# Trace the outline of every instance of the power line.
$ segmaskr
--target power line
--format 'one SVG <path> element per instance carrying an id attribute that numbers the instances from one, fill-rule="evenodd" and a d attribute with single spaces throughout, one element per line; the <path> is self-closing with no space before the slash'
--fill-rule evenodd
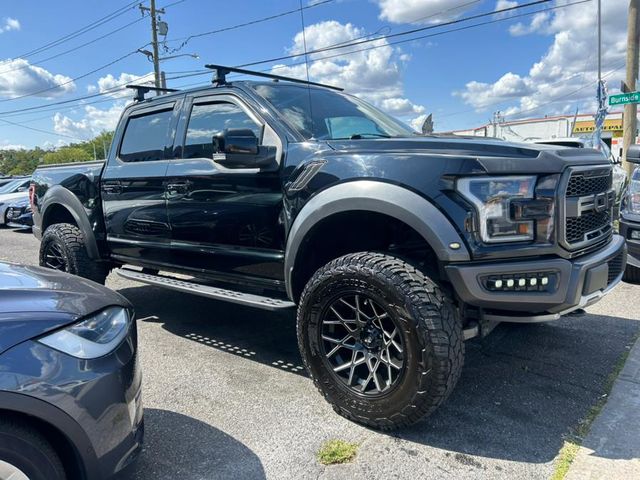
<path id="1" fill-rule="evenodd" d="M 0 121 L 10 125 L 19 127 L 38 132 L 61 137 L 69 138 L 75 140 L 85 141 L 88 139 L 84 139 L 77 137 L 75 137 L 60 133 L 41 129 L 10 121 L 0 118 Z"/>
<path id="2" fill-rule="evenodd" d="M 350 55 L 364 51 L 391 46 L 397 44 L 410 42 L 421 39 L 455 32 L 495 23 L 507 21 L 522 17 L 528 16 L 547 11 L 565 8 L 575 5 L 589 2 L 590 0 L 582 0 L 567 4 L 511 16 L 466 26 L 458 28 L 398 41 L 386 43 L 348 52 L 322 57 L 324 59 Z M 20 113 L 33 110 L 39 110 L 47 106 L 56 105 L 80 101 L 109 93 L 102 92 L 98 94 L 89 95 L 69 100 L 43 106 L 39 106 L 0 112 L 2 115 Z M 200 73 L 195 73 L 169 78 L 172 79 L 177 79 L 203 75 L 212 73 L 208 70 L 204 70 Z M 275 60 L 271 59 L 238 65 L 237 67 L 243 67 L 272 62 Z M 512 10 L 550 1 L 551 0 L 543 0 L 510 8 L 505 10 Z M 407 32 L 401 32 L 396 34 L 377 37 L 366 41 L 370 42 L 385 39 L 391 36 L 398 36 Z M 341 48 L 351 45 L 342 43 L 340 46 L 328 46 L 321 50 L 328 51 L 336 48 Z M 465 17 L 452 22 L 459 23 L 474 18 L 478 18 L 478 15 L 471 17 Z M 279 58 L 276 60 L 300 57 L 301 55 L 297 54 Z M 493 15 L 504 11 L 500 10 L 480 15 L 482 16 Z M 426 27 L 416 30 L 423 30 L 437 27 L 443 25 L 439 25 Z M 281 68 L 294 66 L 297 64 L 290 64 L 283 66 L 274 68 Z M 116 86 L 110 93 L 116 90 Z"/>
<path id="3" fill-rule="evenodd" d="M 57 89 L 65 85 L 69 84 L 86 77 L 117 63 L 134 54 L 138 53 L 138 50 L 136 49 L 110 62 L 79 76 L 70 79 L 66 81 L 51 87 L 46 88 L 18 96 L 4 99 L 0 99 L 0 103 L 11 101 L 28 97 L 34 96 L 53 90 Z"/>
<path id="4" fill-rule="evenodd" d="M 114 34 L 145 19 L 149 15 L 145 15 L 116 29 L 82 44 L 49 57 L 40 60 L 36 62 L 31 63 L 18 67 L 0 72 L 1 75 L 29 68 L 32 66 L 37 66 L 54 59 L 76 51 L 82 48 Z M 21 58 L 17 58 L 14 60 L 18 60 Z"/>
<path id="5" fill-rule="evenodd" d="M 191 35 L 186 37 L 182 37 L 170 40 L 172 42 L 183 41 L 179 47 L 173 48 L 168 52 L 171 53 L 178 51 L 186 46 L 189 41 L 195 38 L 199 38 L 205 36 L 212 35 L 262 23 L 300 12 L 301 8 L 297 8 L 291 10 L 282 12 L 250 21 L 222 28 L 197 34 Z M 306 6 L 301 9 L 304 10 L 313 8 L 335 1 L 333 0 L 322 0 Z"/>
<path id="6" fill-rule="evenodd" d="M 461 18 L 442 23 L 390 34 L 370 39 L 361 40 L 345 44 L 325 47 L 306 52 L 309 55 L 350 47 L 373 42 L 380 40 L 409 35 L 423 31 L 435 29 L 477 19 L 495 15 L 550 2 L 552 0 L 537 0 L 525 4 L 517 5 L 498 10 Z M 238 67 L 245 67 L 285 60 L 302 56 L 304 53 L 276 57 L 266 60 L 244 64 Z M 416 37 L 412 40 L 423 38 L 427 38 L 428 36 Z M 492 22 L 487 23 L 494 23 L 504 19 L 498 19 Z M 576 3 L 583 3 L 592 0 L 583 0 L 583 2 Z M 563 5 L 554 8 L 565 7 L 568 5 Z"/>
<path id="7" fill-rule="evenodd" d="M 124 14 L 129 9 L 139 2 L 137 1 L 133 1 L 105 16 L 75 31 L 61 37 L 37 48 L 13 57 L 14 58 L 26 58 L 37 54 L 57 46 L 81 35 L 106 23 Z M 5 60 L 0 63 L 1 64 L 8 62 L 12 60 Z"/>

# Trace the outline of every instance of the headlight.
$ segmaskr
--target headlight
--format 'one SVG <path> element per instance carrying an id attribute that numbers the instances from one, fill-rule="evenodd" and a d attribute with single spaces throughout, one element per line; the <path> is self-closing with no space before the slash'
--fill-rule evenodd
<path id="1" fill-rule="evenodd" d="M 478 214 L 480 235 L 483 242 L 491 243 L 525 241 L 534 239 L 534 220 L 520 221 L 511 220 L 511 201 L 517 199 L 534 199 L 536 176 L 523 176 L 521 177 L 491 177 L 465 178 L 458 180 L 458 190 L 460 194 L 474 205 Z"/>
<path id="2" fill-rule="evenodd" d="M 627 208 L 629 212 L 636 214 L 640 214 L 640 167 L 635 169 L 629 184 L 627 200 Z"/>
<path id="3" fill-rule="evenodd" d="M 128 311 L 121 307 L 110 307 L 98 313 L 75 324 L 39 339 L 38 341 L 52 348 L 81 359 L 94 359 L 105 355 L 114 350 L 127 335 L 130 322 Z"/>

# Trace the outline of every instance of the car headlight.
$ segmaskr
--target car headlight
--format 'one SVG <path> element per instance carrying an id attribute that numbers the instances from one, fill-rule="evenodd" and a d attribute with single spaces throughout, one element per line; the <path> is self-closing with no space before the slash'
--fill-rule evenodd
<path id="1" fill-rule="evenodd" d="M 612 183 L 615 191 L 617 200 L 620 200 L 624 191 L 627 181 L 627 174 L 625 170 L 619 165 L 613 165 L 613 179 Z"/>
<path id="2" fill-rule="evenodd" d="M 629 184 L 627 196 L 626 207 L 629 212 L 636 214 L 640 214 L 640 166 L 634 170 L 631 180 Z"/>
<path id="3" fill-rule="evenodd" d="M 114 350 L 127 335 L 130 323 L 129 315 L 126 309 L 121 307 L 110 307 L 77 323 L 41 338 L 37 341 L 52 348 L 81 359 L 92 359 L 104 356 Z"/>
<path id="4" fill-rule="evenodd" d="M 480 236 L 483 242 L 488 243 L 512 242 L 533 240 L 535 235 L 534 220 L 517 221 L 511 218 L 511 201 L 519 199 L 534 199 L 536 176 L 517 176 L 513 177 L 484 177 L 459 179 L 457 183 L 458 192 L 466 199 L 473 204 L 478 214 Z"/>

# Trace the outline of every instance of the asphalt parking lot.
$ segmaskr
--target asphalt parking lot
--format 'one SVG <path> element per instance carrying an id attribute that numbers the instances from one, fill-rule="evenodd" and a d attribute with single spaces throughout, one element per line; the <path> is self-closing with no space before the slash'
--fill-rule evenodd
<path id="1" fill-rule="evenodd" d="M 336 415 L 316 391 L 302 367 L 296 344 L 294 315 L 265 313 L 131 282 L 112 274 L 106 284 L 131 300 L 137 310 L 141 360 L 144 371 L 144 398 L 146 421 L 146 444 L 139 462 L 125 479 L 200 479 L 231 478 L 245 479 L 370 478 L 508 478 L 547 479 L 552 475 L 554 460 L 566 436 L 602 395 L 607 377 L 640 328 L 639 286 L 622 284 L 612 295 L 590 309 L 588 315 L 541 325 L 501 325 L 486 339 L 466 342 L 466 365 L 460 382 L 447 403 L 434 415 L 411 428 L 385 435 L 353 424 Z M 0 260 L 37 265 L 38 242 L 32 235 L 0 229 Z M 336 438 L 360 443 L 357 459 L 352 464 L 328 467 L 318 464 L 314 455 L 325 440 Z"/>

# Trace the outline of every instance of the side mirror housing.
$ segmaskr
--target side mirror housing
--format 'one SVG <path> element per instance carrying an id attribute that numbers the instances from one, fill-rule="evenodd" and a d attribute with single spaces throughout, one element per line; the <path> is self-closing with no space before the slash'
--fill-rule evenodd
<path id="1" fill-rule="evenodd" d="M 627 152 L 626 157 L 628 162 L 636 164 L 640 164 L 640 144 L 634 144 L 629 146 Z"/>
<path id="2" fill-rule="evenodd" d="M 276 147 L 259 145 L 259 139 L 251 129 L 227 129 L 221 134 L 213 137 L 212 141 L 213 145 L 215 162 L 226 168 L 236 169 L 247 168 L 267 168 L 277 166 L 276 159 Z"/>

